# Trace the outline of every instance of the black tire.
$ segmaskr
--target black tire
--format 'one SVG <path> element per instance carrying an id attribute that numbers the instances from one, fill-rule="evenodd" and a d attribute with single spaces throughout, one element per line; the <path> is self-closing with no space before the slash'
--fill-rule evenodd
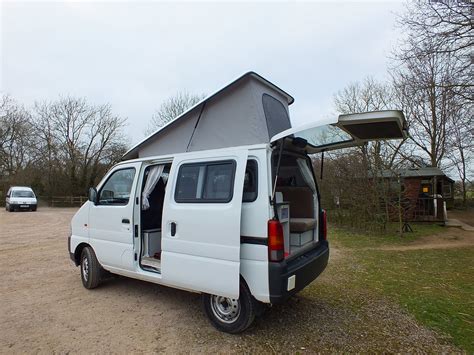
<path id="1" fill-rule="evenodd" d="M 8 211 L 11 212 L 15 211 L 14 210 L 14 209 L 10 204 L 8 207 Z"/>
<path id="2" fill-rule="evenodd" d="M 92 289 L 97 287 L 100 283 L 101 268 L 99 263 L 92 248 L 86 246 L 81 253 L 81 264 L 80 262 L 81 277 L 83 285 L 86 289 Z"/>
<path id="3" fill-rule="evenodd" d="M 252 296 L 245 282 L 240 282 L 240 295 L 238 300 L 232 300 L 227 298 L 206 294 L 202 294 L 202 301 L 204 310 L 210 321 L 213 326 L 220 331 L 228 333 L 235 334 L 243 332 L 251 325 L 255 318 L 257 305 L 257 301 Z M 223 316 L 219 316 L 219 314 L 223 315 L 223 313 L 219 311 L 223 303 L 218 301 L 220 299 L 227 303 L 229 311 L 234 307 L 236 301 L 238 305 L 237 311 L 230 311 L 229 313 L 234 313 L 233 316 L 229 314 L 229 318 L 227 319 Z"/>
<path id="4" fill-rule="evenodd" d="M 37 207 L 33 207 L 32 206 L 31 211 L 35 212 L 37 209 Z"/>

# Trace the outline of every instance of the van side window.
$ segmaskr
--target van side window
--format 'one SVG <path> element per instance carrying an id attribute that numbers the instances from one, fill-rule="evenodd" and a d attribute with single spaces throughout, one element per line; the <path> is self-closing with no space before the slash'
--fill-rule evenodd
<path id="1" fill-rule="evenodd" d="M 247 163 L 244 180 L 243 197 L 243 202 L 252 202 L 256 200 L 258 193 L 258 165 L 256 160 L 248 160 Z"/>
<path id="2" fill-rule="evenodd" d="M 175 201 L 179 203 L 224 203 L 232 201 L 235 171 L 235 161 L 224 161 L 220 162 L 182 164 L 179 170 L 175 194 Z"/>
<path id="3" fill-rule="evenodd" d="M 291 128 L 291 125 L 288 113 L 281 101 L 267 94 L 262 94 L 262 103 L 267 124 L 268 132 L 270 138 L 277 134 L 287 129 Z"/>
<path id="4" fill-rule="evenodd" d="M 99 193 L 99 204 L 106 205 L 127 205 L 130 197 L 130 194 L 135 174 L 135 168 L 126 168 L 115 171 L 108 179 L 101 189 Z"/>

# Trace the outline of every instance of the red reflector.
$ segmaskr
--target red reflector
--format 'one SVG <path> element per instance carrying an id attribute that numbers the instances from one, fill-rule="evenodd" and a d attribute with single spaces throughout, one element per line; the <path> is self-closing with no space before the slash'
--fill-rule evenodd
<path id="1" fill-rule="evenodd" d="M 269 261 L 279 261 L 283 260 L 284 256 L 284 239 L 283 230 L 282 226 L 280 222 L 276 220 L 268 220 L 268 245 Z"/>

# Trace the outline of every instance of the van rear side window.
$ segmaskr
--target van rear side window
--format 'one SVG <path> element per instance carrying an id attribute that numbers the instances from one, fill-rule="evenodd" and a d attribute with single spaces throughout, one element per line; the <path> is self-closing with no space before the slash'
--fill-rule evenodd
<path id="1" fill-rule="evenodd" d="M 248 160 L 247 163 L 244 180 L 243 197 L 243 202 L 252 202 L 256 200 L 258 193 L 258 165 L 256 160 Z"/>
<path id="2" fill-rule="evenodd" d="M 236 161 L 221 161 L 218 162 L 183 164 L 180 168 L 178 174 L 178 178 L 175 193 L 175 201 L 179 203 L 226 203 L 232 201 Z"/>

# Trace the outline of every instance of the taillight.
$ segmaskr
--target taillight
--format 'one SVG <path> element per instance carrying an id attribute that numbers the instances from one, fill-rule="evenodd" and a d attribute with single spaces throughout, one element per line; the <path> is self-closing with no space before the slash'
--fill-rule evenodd
<path id="1" fill-rule="evenodd" d="M 280 261 L 284 259 L 284 237 L 283 230 L 282 226 L 280 222 L 276 220 L 268 220 L 268 245 L 269 261 Z"/>
<path id="2" fill-rule="evenodd" d="M 321 230 L 322 238 L 323 240 L 327 240 L 327 214 L 326 210 L 322 210 L 321 217 L 321 222 L 320 222 L 322 227 Z"/>

